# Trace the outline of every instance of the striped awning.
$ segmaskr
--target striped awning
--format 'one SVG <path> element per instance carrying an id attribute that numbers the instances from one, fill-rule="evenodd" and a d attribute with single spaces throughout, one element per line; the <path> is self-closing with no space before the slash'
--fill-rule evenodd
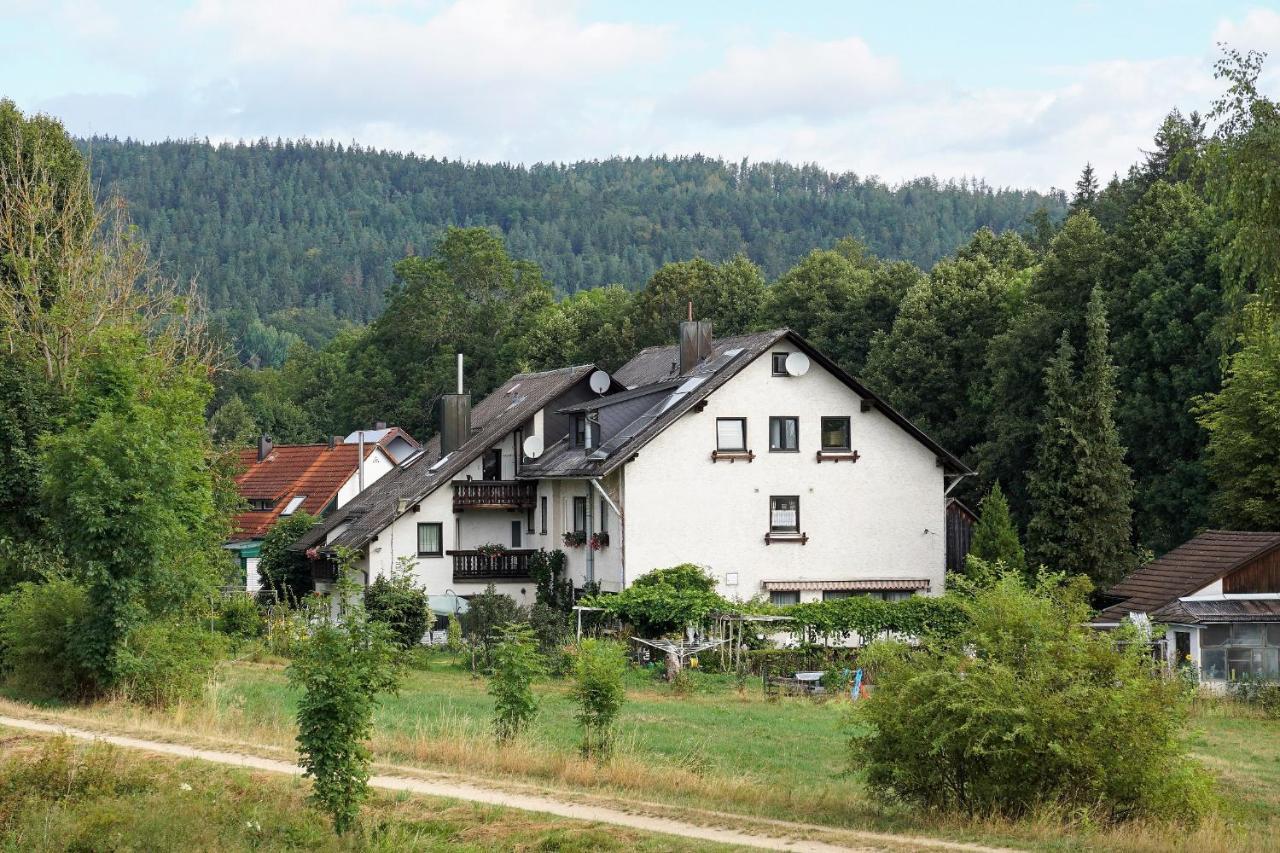
<path id="1" fill-rule="evenodd" d="M 804 580 L 764 581 L 763 586 L 770 591 L 823 590 L 878 591 L 929 591 L 931 585 L 929 579 L 860 579 L 856 580 Z"/>

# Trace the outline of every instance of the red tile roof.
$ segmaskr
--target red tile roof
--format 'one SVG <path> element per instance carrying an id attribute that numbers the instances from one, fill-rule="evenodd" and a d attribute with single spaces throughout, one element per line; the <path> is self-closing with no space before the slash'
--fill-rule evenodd
<path id="1" fill-rule="evenodd" d="M 358 445 L 352 444 L 317 444 L 276 446 L 264 461 L 258 461 L 256 448 L 241 449 L 238 462 L 243 471 L 234 478 L 243 499 L 269 499 L 275 502 L 269 511 L 246 511 L 235 516 L 236 539 L 262 538 L 274 524 L 294 496 L 305 495 L 305 499 L 296 510 L 318 515 L 331 503 L 344 483 L 357 471 Z M 377 445 L 367 444 L 366 458 L 377 449 Z"/>

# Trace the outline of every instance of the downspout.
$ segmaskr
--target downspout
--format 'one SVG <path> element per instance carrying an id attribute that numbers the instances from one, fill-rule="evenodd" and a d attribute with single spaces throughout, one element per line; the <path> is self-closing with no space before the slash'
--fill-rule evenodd
<path id="1" fill-rule="evenodd" d="M 586 573 L 585 584 L 593 584 L 595 579 L 594 562 L 595 550 L 590 546 L 593 534 L 593 518 L 591 492 L 588 488 L 585 500 L 584 514 L 586 543 Z"/>
<path id="2" fill-rule="evenodd" d="M 618 517 L 619 547 L 622 547 L 623 519 L 622 512 L 601 485 L 597 478 L 590 478 L 588 481 L 600 495 Z M 588 550 L 589 572 L 594 574 L 594 559 L 593 552 Z M 623 570 L 621 588 L 625 589 L 625 564 Z M 592 518 L 590 512 L 592 500 L 588 499 L 588 519 Z"/>
<path id="3" fill-rule="evenodd" d="M 365 488 L 365 473 L 364 468 L 365 448 L 364 435 L 365 431 L 362 427 L 358 433 L 358 493 L 362 493 Z"/>
<path id="4" fill-rule="evenodd" d="M 944 498 L 948 496 L 955 487 L 966 477 L 972 475 L 967 473 L 963 473 L 955 475 L 955 479 L 944 489 Z"/>

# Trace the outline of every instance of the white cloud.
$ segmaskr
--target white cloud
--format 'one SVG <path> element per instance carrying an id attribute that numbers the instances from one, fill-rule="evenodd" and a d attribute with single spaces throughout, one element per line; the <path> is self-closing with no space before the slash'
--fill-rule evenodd
<path id="1" fill-rule="evenodd" d="M 1250 11 L 1239 21 L 1224 19 L 1218 23 L 1213 35 L 1214 42 L 1225 44 L 1242 51 L 1253 49 L 1268 51 L 1274 54 L 1280 47 L 1280 13 L 1269 9 L 1258 8 Z"/>
<path id="2" fill-rule="evenodd" d="M 902 92 L 904 85 L 896 58 L 876 55 L 862 39 L 855 37 L 826 41 L 799 38 L 783 34 L 765 46 L 738 45 L 729 48 L 722 63 L 692 79 L 687 89 L 673 100 L 674 110 L 710 117 L 730 123 L 745 123 L 780 116 L 798 116 L 817 121 L 828 120 L 885 100 Z"/>

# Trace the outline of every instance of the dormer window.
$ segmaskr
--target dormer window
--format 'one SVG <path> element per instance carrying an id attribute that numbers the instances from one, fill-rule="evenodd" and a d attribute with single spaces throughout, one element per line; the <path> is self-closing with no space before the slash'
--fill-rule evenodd
<path id="1" fill-rule="evenodd" d="M 257 512 L 266 512 L 272 510 L 275 504 L 275 500 L 270 498 L 253 498 L 249 500 L 250 511 Z"/>
<path id="2" fill-rule="evenodd" d="M 572 424 L 573 432 L 573 442 L 575 447 L 586 447 L 587 423 L 585 414 L 579 413 L 573 416 Z"/>

